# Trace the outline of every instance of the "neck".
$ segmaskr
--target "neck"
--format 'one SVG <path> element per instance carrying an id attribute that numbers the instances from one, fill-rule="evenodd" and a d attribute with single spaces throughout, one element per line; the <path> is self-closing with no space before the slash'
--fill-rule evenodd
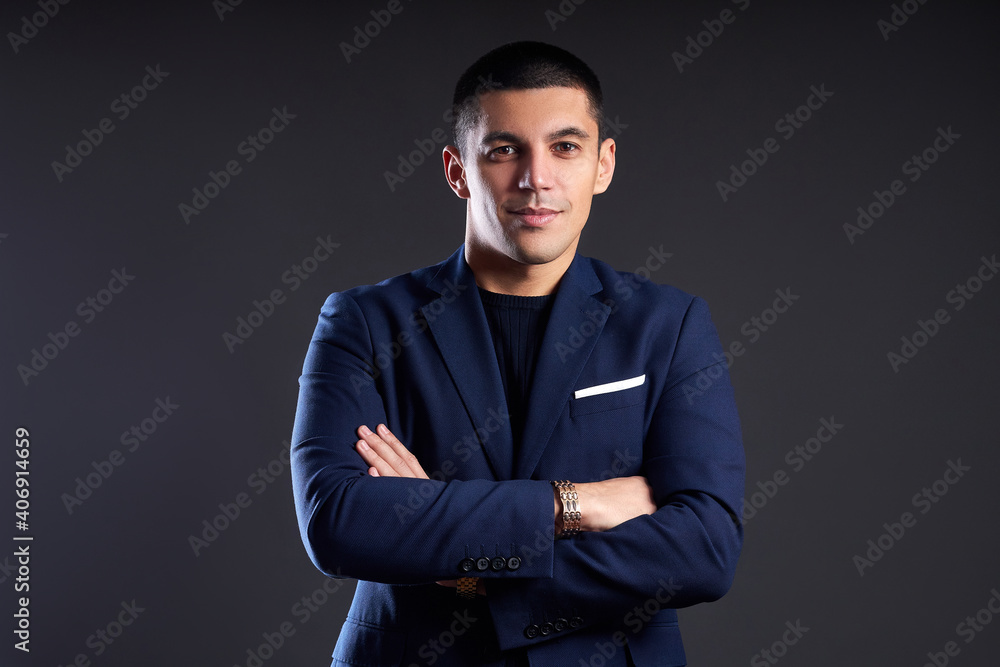
<path id="1" fill-rule="evenodd" d="M 540 296 L 553 293 L 566 270 L 572 262 L 576 248 L 569 249 L 564 255 L 544 264 L 525 264 L 494 252 L 485 251 L 466 240 L 465 257 L 475 277 L 477 285 L 491 292 L 522 296 Z"/>

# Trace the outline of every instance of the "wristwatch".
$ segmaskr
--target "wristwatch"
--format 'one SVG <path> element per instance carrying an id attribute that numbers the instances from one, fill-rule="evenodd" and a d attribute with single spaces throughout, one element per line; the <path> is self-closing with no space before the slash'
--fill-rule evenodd
<path id="1" fill-rule="evenodd" d="M 571 537 L 576 535 L 580 532 L 581 514 L 578 494 L 573 483 L 567 480 L 560 480 L 551 482 L 556 491 L 559 495 L 562 505 L 562 530 L 559 537 Z"/>
<path id="2" fill-rule="evenodd" d="M 457 579 L 457 595 L 464 599 L 475 599 L 477 592 L 477 578 L 473 577 L 461 577 Z"/>

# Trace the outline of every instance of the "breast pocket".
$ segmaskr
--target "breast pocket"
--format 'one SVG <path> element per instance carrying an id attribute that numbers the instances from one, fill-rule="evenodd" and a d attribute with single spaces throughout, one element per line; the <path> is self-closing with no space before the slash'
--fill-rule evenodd
<path id="1" fill-rule="evenodd" d="M 556 469 L 577 475 L 575 481 L 584 482 L 640 474 L 643 452 L 643 437 L 648 385 L 644 384 L 618 390 L 569 398 L 569 417 L 560 433 L 570 445 L 562 449 Z"/>
<path id="2" fill-rule="evenodd" d="M 587 415 L 630 407 L 644 403 L 646 395 L 645 375 L 582 388 L 575 391 L 570 403 L 570 414 L 573 419 Z"/>

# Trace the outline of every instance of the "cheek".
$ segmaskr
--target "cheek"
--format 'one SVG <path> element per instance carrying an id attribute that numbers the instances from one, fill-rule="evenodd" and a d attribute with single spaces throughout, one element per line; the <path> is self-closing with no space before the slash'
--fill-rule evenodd
<path id="1" fill-rule="evenodd" d="M 483 178 L 482 174 L 477 173 L 468 175 L 468 187 L 473 200 L 481 207 L 490 205 L 494 198 L 490 183 Z"/>
<path id="2" fill-rule="evenodd" d="M 576 163 L 573 168 L 565 173 L 563 181 L 567 193 L 578 206 L 582 200 L 592 197 L 596 181 L 596 173 L 591 165 L 579 163 L 578 167 Z"/>
<path id="3" fill-rule="evenodd" d="M 574 210 L 579 212 L 588 209 L 593 195 L 593 183 L 582 178 L 578 178 L 575 182 L 572 190 L 568 193 Z"/>
<path id="4" fill-rule="evenodd" d="M 470 178 L 470 187 L 474 182 L 476 194 L 488 201 L 494 201 L 502 199 L 502 194 L 505 188 L 506 178 L 506 174 L 500 172 L 500 170 L 491 170 L 485 173 L 480 170 Z"/>

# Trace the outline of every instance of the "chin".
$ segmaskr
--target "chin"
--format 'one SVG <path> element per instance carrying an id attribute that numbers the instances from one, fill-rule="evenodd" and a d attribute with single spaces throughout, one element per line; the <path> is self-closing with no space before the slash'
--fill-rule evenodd
<path id="1" fill-rule="evenodd" d="M 524 247 L 516 247 L 511 256 L 517 261 L 523 264 L 536 265 L 546 264 L 555 260 L 562 256 L 566 249 L 559 250 L 554 248 Z"/>

